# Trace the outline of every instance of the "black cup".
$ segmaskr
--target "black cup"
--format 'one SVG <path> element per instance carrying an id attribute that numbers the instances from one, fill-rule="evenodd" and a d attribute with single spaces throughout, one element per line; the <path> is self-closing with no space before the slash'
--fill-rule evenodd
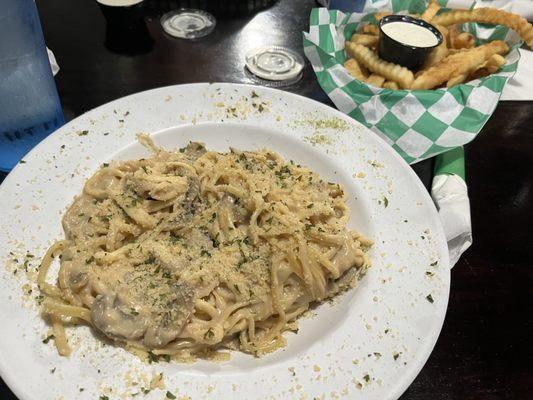
<path id="1" fill-rule="evenodd" d="M 389 15 L 381 19 L 379 23 L 380 35 L 378 50 L 379 57 L 387 61 L 404 66 L 411 70 L 417 70 L 423 65 L 431 51 L 436 47 L 441 44 L 443 39 L 441 33 L 432 25 L 425 21 L 404 15 Z M 382 26 L 392 22 L 403 22 L 415 24 L 423 27 L 431 31 L 437 38 L 437 44 L 430 47 L 420 47 L 407 45 L 392 38 L 383 32 Z"/>
<path id="2" fill-rule="evenodd" d="M 109 26 L 110 24 L 118 28 L 129 28 L 139 23 L 144 17 L 144 1 L 140 1 L 131 5 L 121 6 L 107 5 L 96 0 Z"/>
<path id="3" fill-rule="evenodd" d="M 99 6 L 106 20 L 106 31 L 105 44 L 106 48 L 115 53 L 127 55 L 136 55 L 145 54 L 151 51 L 154 46 L 154 41 L 149 32 L 144 20 L 144 1 L 137 2 L 133 4 L 121 6 L 117 5 L 108 5 L 97 0 Z"/>

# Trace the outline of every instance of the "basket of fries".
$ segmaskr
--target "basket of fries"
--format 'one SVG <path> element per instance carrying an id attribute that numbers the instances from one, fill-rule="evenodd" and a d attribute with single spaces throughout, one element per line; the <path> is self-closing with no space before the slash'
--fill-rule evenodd
<path id="1" fill-rule="evenodd" d="M 446 1 L 390 0 L 386 6 L 365 14 L 354 13 L 348 14 L 323 8 L 314 9 L 311 14 L 309 33 L 304 33 L 304 51 L 316 74 L 319 83 L 339 110 L 351 116 L 381 136 L 410 164 L 436 155 L 465 144 L 474 139 L 495 109 L 505 84 L 515 74 L 520 56 L 518 49 L 524 41 L 531 47 L 533 43 L 533 27 L 522 17 L 500 10 L 489 8 L 474 8 L 474 1 L 469 10 L 454 10 L 446 8 Z M 443 41 L 433 49 L 420 69 L 412 70 L 381 59 L 377 52 L 380 36 L 378 26 L 380 19 L 390 14 L 401 14 L 423 19 L 440 31 Z"/>

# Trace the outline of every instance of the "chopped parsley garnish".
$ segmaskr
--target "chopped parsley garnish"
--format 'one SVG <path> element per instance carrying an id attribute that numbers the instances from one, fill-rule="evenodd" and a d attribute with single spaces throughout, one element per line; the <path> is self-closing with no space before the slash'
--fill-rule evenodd
<path id="1" fill-rule="evenodd" d="M 169 241 L 173 244 L 175 244 L 182 239 L 182 237 L 173 233 L 171 233 L 169 237 Z"/>
<path id="2" fill-rule="evenodd" d="M 159 356 L 155 354 L 151 351 L 148 351 L 148 359 L 149 363 L 157 363 L 159 360 Z"/>
<path id="3" fill-rule="evenodd" d="M 135 316 L 139 315 L 139 312 L 134 309 L 131 309 L 130 314 Z"/>
<path id="4" fill-rule="evenodd" d="M 165 398 L 166 397 L 168 399 L 176 399 L 176 396 L 172 393 L 169 391 L 167 391 L 166 394 Z"/>
<path id="5" fill-rule="evenodd" d="M 308 209 L 313 208 L 314 204 L 312 203 L 311 203 L 308 205 L 307 206 Z"/>
<path id="6" fill-rule="evenodd" d="M 204 338 L 207 339 L 214 337 L 214 333 L 210 327 L 209 330 L 204 334 Z"/>
<path id="7" fill-rule="evenodd" d="M 400 354 L 401 353 L 394 353 L 393 355 L 393 359 L 396 360 L 399 358 Z"/>
<path id="8" fill-rule="evenodd" d="M 46 338 L 42 340 L 42 343 L 47 344 L 50 340 L 55 338 L 56 337 L 52 334 L 46 337 Z"/>
<path id="9" fill-rule="evenodd" d="M 241 293 L 241 292 L 238 285 L 236 284 L 234 284 L 234 286 L 235 290 L 239 293 Z"/>
<path id="10" fill-rule="evenodd" d="M 431 303 L 434 303 L 434 300 L 431 294 L 429 294 L 426 296 L 426 300 Z"/>
<path id="11" fill-rule="evenodd" d="M 254 91 L 252 91 L 251 96 L 253 98 L 257 98 L 260 96 Z"/>
<path id="12" fill-rule="evenodd" d="M 99 400 L 109 400 L 109 397 L 105 395 L 101 395 L 99 398 Z"/>
<path id="13" fill-rule="evenodd" d="M 212 257 L 211 253 L 207 250 L 206 249 L 202 249 L 200 253 L 201 256 Z"/>
<path id="14" fill-rule="evenodd" d="M 383 199 L 384 207 L 387 208 L 389 204 L 389 201 L 387 197 L 384 197 Z"/>
<path id="15" fill-rule="evenodd" d="M 84 130 L 79 132 L 78 131 L 78 136 L 84 136 L 88 135 L 89 131 L 88 130 Z"/>
<path id="16" fill-rule="evenodd" d="M 438 260 L 433 262 L 429 265 L 432 266 L 436 266 L 438 264 Z"/>
<path id="17" fill-rule="evenodd" d="M 145 264 L 154 264 L 156 262 L 156 258 L 153 254 L 149 254 L 151 255 L 142 263 Z"/>
<path id="18" fill-rule="evenodd" d="M 365 374 L 363 378 L 367 383 L 370 382 L 370 378 L 369 374 Z"/>
<path id="19" fill-rule="evenodd" d="M 95 257 L 93 256 L 89 257 L 91 258 L 86 259 L 86 264 L 90 264 L 94 262 L 95 261 Z"/>

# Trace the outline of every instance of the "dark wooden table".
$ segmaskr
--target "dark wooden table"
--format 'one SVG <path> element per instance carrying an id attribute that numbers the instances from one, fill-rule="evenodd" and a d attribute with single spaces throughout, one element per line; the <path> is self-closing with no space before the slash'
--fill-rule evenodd
<path id="1" fill-rule="evenodd" d="M 475 399 L 490 400 L 532 398 L 533 384 L 533 102 L 502 102 L 475 142 L 467 146 L 467 177 L 471 202 L 474 243 L 454 268 L 448 312 L 441 335 L 428 363 L 401 399 Z M 219 18 L 215 31 L 208 37 L 195 42 L 172 39 L 163 33 L 155 16 L 159 10 L 153 9 L 146 19 L 149 34 L 153 41 L 134 38 L 137 45 L 121 46 L 109 40 L 106 48 L 106 23 L 96 3 L 90 0 L 38 0 L 38 6 L 47 44 L 55 53 L 61 68 L 56 80 L 66 119 L 71 119 L 90 109 L 117 98 L 140 91 L 166 85 L 194 82 L 215 81 L 253 83 L 243 70 L 243 55 L 246 50 L 264 44 L 275 44 L 287 46 L 301 53 L 301 31 L 306 29 L 309 12 L 315 5 L 314 0 L 281 0 L 265 11 L 255 14 Z M 308 65 L 300 82 L 285 89 L 332 105 L 316 82 L 312 71 Z M 427 186 L 431 180 L 432 162 L 419 163 L 413 167 Z M 2 382 L 0 386 L 0 399 L 16 399 Z M 151 1 L 152 6 L 164 8 L 168 1 Z"/>

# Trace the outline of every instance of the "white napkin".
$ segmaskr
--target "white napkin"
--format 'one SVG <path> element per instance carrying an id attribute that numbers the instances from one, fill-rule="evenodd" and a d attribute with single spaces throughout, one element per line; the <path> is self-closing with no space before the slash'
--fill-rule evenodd
<path id="1" fill-rule="evenodd" d="M 513 78 L 508 81 L 504 89 L 500 100 L 533 100 L 533 52 L 528 50 L 520 49 L 521 57 L 518 64 L 518 68 Z M 533 1 L 532 6 L 533 8 Z"/>
<path id="2" fill-rule="evenodd" d="M 469 248 L 472 243 L 472 234 L 470 214 L 470 206 L 467 186 L 464 180 L 457 175 L 451 174 L 435 175 L 432 184 L 431 195 L 438 209 L 439 215 L 445 234 L 448 246 L 450 261 L 450 269 L 455 265 L 464 251 Z"/>

